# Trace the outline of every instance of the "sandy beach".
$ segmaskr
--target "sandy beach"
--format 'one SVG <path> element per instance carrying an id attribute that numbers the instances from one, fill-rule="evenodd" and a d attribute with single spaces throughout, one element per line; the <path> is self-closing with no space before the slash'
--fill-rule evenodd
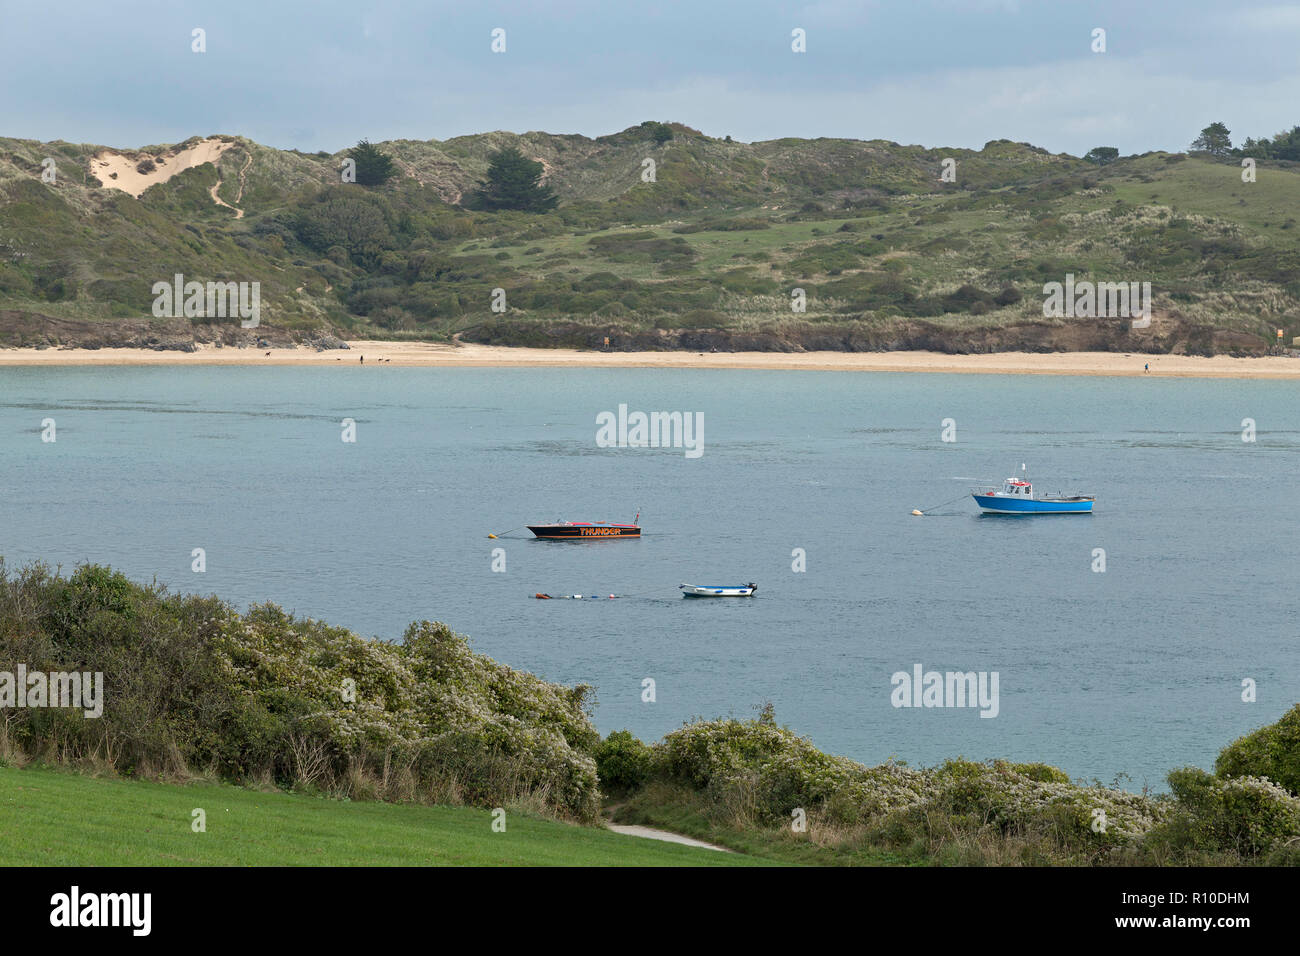
<path id="1" fill-rule="evenodd" d="M 713 369 L 861 371 L 1128 376 L 1282 379 L 1300 379 L 1300 358 L 1271 356 L 1258 358 L 1206 357 L 1095 352 L 956 355 L 915 351 L 860 353 L 830 352 L 775 353 L 613 352 L 353 340 L 350 350 L 317 351 L 309 348 L 203 348 L 193 353 L 132 348 L 80 349 L 0 349 L 0 366 L 250 365 L 285 366 L 436 367 L 708 368 Z"/>

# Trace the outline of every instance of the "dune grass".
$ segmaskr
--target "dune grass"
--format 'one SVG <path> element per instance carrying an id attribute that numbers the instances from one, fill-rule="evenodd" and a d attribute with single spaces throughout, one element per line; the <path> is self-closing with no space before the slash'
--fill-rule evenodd
<path id="1" fill-rule="evenodd" d="M 135 198 L 93 183 L 86 166 L 99 147 L 0 139 L 0 310 L 37 318 L 0 325 L 2 343 L 64 345 L 120 338 L 113 325 L 151 317 L 153 282 L 179 273 L 198 279 L 258 281 L 268 327 L 305 333 L 329 326 L 346 337 L 444 339 L 457 332 L 496 344 L 589 346 L 610 331 L 659 348 L 655 330 L 763 331 L 791 347 L 837 347 L 844 333 L 857 333 L 852 347 L 1023 347 L 1014 327 L 1042 321 L 1043 284 L 1071 274 L 1094 281 L 1150 281 L 1158 315 L 1176 323 L 1156 350 L 1254 350 L 1273 346 L 1276 327 L 1288 341 L 1299 332 L 1300 164 L 1264 162 L 1254 183 L 1242 183 L 1239 162 L 1159 152 L 1124 158 L 1103 168 L 1006 140 L 975 151 L 829 139 L 731 143 L 674 124 L 674 140 L 657 145 L 643 125 L 595 140 L 543 133 L 471 135 L 442 143 L 405 140 L 388 143 L 402 174 L 384 188 L 339 192 L 335 157 L 274 150 L 237 137 L 218 165 L 193 168 Z M 546 163 L 562 206 L 545 216 L 482 212 L 457 204 L 482 178 L 490 151 L 513 143 Z M 1038 332 L 1043 347 L 1133 347 L 1126 337 L 1099 345 L 1086 318 L 1074 337 Z M 47 155 L 60 160 L 57 189 L 33 175 Z M 894 334 L 913 319 L 931 324 L 935 341 Z M 220 178 L 222 195 L 248 212 L 238 221 L 208 193 Z M 238 333 L 210 320 L 202 332 L 233 344 Z M 957 180 L 939 181 L 940 159 L 958 158 Z M 640 182 L 640 164 L 651 155 L 659 165 L 655 182 Z M 979 290 L 987 301 L 944 300 L 962 287 Z M 794 288 L 806 290 L 806 312 L 791 312 Z M 507 317 L 493 310 L 497 288 L 507 293 Z M 589 335 L 565 328 L 574 322 L 598 325 Z M 1010 288 L 1021 296 L 994 304 L 992 297 Z M 52 319 L 94 322 L 94 328 L 69 327 Z M 1233 333 L 1212 342 L 1204 327 Z"/>

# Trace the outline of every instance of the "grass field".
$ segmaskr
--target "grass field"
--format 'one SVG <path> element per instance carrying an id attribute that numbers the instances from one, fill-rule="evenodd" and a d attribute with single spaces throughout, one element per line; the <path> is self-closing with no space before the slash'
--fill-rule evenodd
<path id="1" fill-rule="evenodd" d="M 755 858 L 625 836 L 594 827 L 580 827 L 508 812 L 505 832 L 493 832 L 490 812 L 474 808 L 342 802 L 293 794 L 260 792 L 221 785 L 175 785 L 91 777 L 51 768 L 0 769 L 0 865 L 143 866 L 267 866 L 284 865 L 361 866 L 498 865 L 579 866 L 726 866 L 763 864 Z M 206 811 L 206 832 L 192 832 L 193 809 Z"/>

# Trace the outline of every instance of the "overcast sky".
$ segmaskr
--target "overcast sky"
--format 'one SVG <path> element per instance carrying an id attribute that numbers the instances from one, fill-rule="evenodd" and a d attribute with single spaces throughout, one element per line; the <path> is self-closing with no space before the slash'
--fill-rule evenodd
<path id="1" fill-rule="evenodd" d="M 832 0 L 790 4 L 767 0 L 546 0 L 427 2 L 416 0 L 220 0 L 121 0 L 54 4 L 0 0 L 0 135 L 135 148 L 214 133 L 241 134 L 273 147 L 336 151 L 361 139 L 437 139 L 498 129 L 603 135 L 651 119 L 680 121 L 712 135 L 744 140 L 828 136 L 977 148 L 990 139 L 1008 138 L 1078 155 L 1097 145 L 1117 146 L 1122 153 L 1183 149 L 1203 126 L 1221 119 L 1239 141 L 1300 124 L 1300 4 L 1218 0 Z M 791 52 L 791 30 L 806 30 L 807 53 Z M 206 30 L 206 53 L 191 53 L 191 30 Z M 491 52 L 491 31 L 506 30 L 506 52 Z M 1094 28 L 1106 30 L 1106 52 L 1092 52 Z"/>

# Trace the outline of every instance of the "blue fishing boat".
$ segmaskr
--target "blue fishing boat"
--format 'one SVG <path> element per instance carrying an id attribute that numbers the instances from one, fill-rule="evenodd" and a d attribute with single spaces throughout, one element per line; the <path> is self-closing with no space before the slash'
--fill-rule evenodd
<path id="1" fill-rule="evenodd" d="M 972 496 L 984 514 L 1015 515 L 1062 514 L 1086 514 L 1092 512 L 1095 497 L 1086 495 L 1050 495 L 1036 496 L 1031 483 L 1022 474 L 1022 478 L 1006 478 L 1000 490 L 973 491 Z"/>

